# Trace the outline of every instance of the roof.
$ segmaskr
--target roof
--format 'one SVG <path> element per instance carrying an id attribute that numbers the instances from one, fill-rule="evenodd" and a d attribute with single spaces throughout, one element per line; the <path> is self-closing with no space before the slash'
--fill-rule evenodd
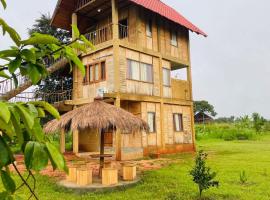
<path id="1" fill-rule="evenodd" d="M 119 130 L 123 133 L 132 133 L 140 131 L 144 131 L 148 132 L 149 128 L 147 123 L 145 121 L 129 112 L 115 106 L 106 103 L 101 100 L 96 100 L 93 102 L 73 110 L 61 116 L 61 118 L 58 122 L 56 119 L 46 124 L 44 129 L 46 133 L 51 133 L 61 129 L 69 130 L 68 129 L 74 130 L 95 129 L 103 129 L 107 130 L 111 128 L 115 128 Z"/>
<path id="2" fill-rule="evenodd" d="M 189 21 L 174 9 L 166 4 L 159 0 L 129 0 L 132 2 L 143 7 L 152 11 L 166 18 L 171 21 L 183 26 L 192 31 L 207 37 L 207 34 L 205 33 Z"/>
<path id="3" fill-rule="evenodd" d="M 159 0 L 128 0 L 131 2 L 137 5 L 145 8 L 157 14 L 188 29 L 191 31 L 204 36 L 207 37 L 207 34 L 203 32 L 203 31 L 193 24 L 173 8 L 167 5 L 161 1 Z M 59 28 L 68 29 L 70 28 L 71 19 L 71 15 L 74 11 L 76 6 L 78 2 L 78 0 L 58 0 L 57 5 L 54 12 L 52 20 L 52 24 Z M 127 0 L 118 0 L 121 2 L 125 2 Z M 97 3 L 101 1 L 93 1 Z"/>

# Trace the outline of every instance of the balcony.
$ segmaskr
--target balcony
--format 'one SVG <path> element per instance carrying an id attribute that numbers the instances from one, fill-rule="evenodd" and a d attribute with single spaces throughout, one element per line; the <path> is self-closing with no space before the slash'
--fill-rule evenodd
<path id="1" fill-rule="evenodd" d="M 96 30 L 85 34 L 85 37 L 94 45 L 98 45 L 105 42 L 109 41 L 113 39 L 112 28 L 112 24 L 108 24 L 108 25 L 102 27 Z M 128 38 L 129 34 L 129 30 L 128 26 L 127 26 L 120 24 L 119 25 L 119 39 L 123 39 Z"/>
<path id="2" fill-rule="evenodd" d="M 188 81 L 175 79 L 172 79 L 172 86 L 171 84 L 172 92 L 172 98 L 186 100 L 191 100 L 190 90 L 190 86 Z"/>

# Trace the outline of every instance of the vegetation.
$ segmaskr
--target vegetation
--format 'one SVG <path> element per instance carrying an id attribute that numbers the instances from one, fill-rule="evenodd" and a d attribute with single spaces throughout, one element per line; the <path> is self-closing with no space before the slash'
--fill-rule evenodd
<path id="1" fill-rule="evenodd" d="M 240 172 L 240 182 L 241 184 L 245 184 L 246 183 L 248 179 L 247 178 L 246 173 L 247 172 L 244 171 Z"/>
<path id="2" fill-rule="evenodd" d="M 208 155 L 201 150 L 201 151 L 198 152 L 195 162 L 195 166 L 194 167 L 190 172 L 193 178 L 193 182 L 197 184 L 199 189 L 200 198 L 202 197 L 202 193 L 203 191 L 208 189 L 211 187 L 217 187 L 219 186 L 219 182 L 214 180 L 216 176 L 216 172 L 211 172 L 211 171 L 210 167 L 206 167 L 206 163 L 207 157 Z"/>
<path id="3" fill-rule="evenodd" d="M 198 150 L 203 149 L 208 155 L 207 163 L 213 170 L 217 172 L 220 185 L 219 189 L 213 188 L 210 189 L 203 195 L 205 200 L 252 200 L 256 199 L 265 200 L 270 200 L 270 177 L 265 171 L 270 165 L 270 135 L 260 135 L 260 139 L 255 141 L 227 141 L 214 139 L 200 140 L 197 145 Z M 164 157 L 173 160 L 172 164 L 159 170 L 144 172 L 143 181 L 134 187 L 121 189 L 113 191 L 89 193 L 81 193 L 75 192 L 59 187 L 54 179 L 45 176 L 37 175 L 36 177 L 37 181 L 36 190 L 42 200 L 108 200 L 112 199 L 123 200 L 147 200 L 151 199 L 160 200 L 198 200 L 198 195 L 197 188 L 194 184 L 189 173 L 193 166 L 194 160 L 193 154 L 177 154 Z M 239 181 L 239 174 L 244 168 L 250 181 L 247 184 L 241 184 Z M 23 199 L 27 199 L 29 192 L 26 188 L 22 188 L 17 192 Z M 21 182 L 17 176 L 13 176 L 18 186 Z M 4 190 L 0 182 L 0 191 Z"/>
<path id="4" fill-rule="evenodd" d="M 213 105 L 211 105 L 208 101 L 202 100 L 204 101 L 195 101 L 194 104 L 194 112 L 195 114 L 198 113 L 208 114 L 214 117 L 218 114 L 216 113 Z"/>
<path id="5" fill-rule="evenodd" d="M 42 80 L 41 84 L 39 84 L 36 92 L 38 96 L 40 92 L 41 93 L 44 93 L 61 92 L 64 90 L 71 90 L 72 88 L 73 81 L 72 80 L 72 74 L 65 71 L 68 71 L 63 69 L 54 73 L 49 75 L 49 76 Z M 63 43 L 67 43 L 71 40 L 71 36 L 70 32 L 51 26 L 51 16 L 48 14 L 41 14 L 40 18 L 36 19 L 35 23 L 32 27 L 28 29 L 28 32 L 30 36 L 35 33 L 45 34 L 53 36 Z M 49 96 L 48 99 L 49 101 Z"/>
<path id="6" fill-rule="evenodd" d="M 49 113 L 56 118 L 60 117 L 58 112 L 51 105 L 46 102 L 12 103 L 4 101 L 0 101 L 0 155 L 0 175 L 5 190 L 0 194 L 2 199 L 18 199 L 15 192 L 24 186 L 29 190 L 29 198 L 39 199 L 35 192 L 36 180 L 32 171 L 38 172 L 47 167 L 49 160 L 54 169 L 58 169 L 68 171 L 63 157 L 50 139 L 44 133 L 40 121 L 43 118 Z M 44 78 L 48 77 L 48 72 L 44 60 L 53 58 L 54 59 L 61 57 L 67 58 L 71 65 L 75 64 L 84 75 L 85 69 L 77 55 L 77 50 L 85 51 L 86 46 L 92 47 L 92 45 L 84 36 L 80 35 L 78 28 L 74 26 L 72 27 L 77 39 L 68 43 L 63 43 L 53 36 L 39 33 L 33 33 L 27 40 L 22 40 L 19 34 L 0 17 L 0 25 L 3 31 L 3 35 L 8 34 L 15 44 L 7 50 L 0 51 L 0 78 L 9 79 L 13 78 L 15 86 L 19 84 L 15 73 L 19 73 L 30 80 L 33 85 L 37 84 Z M 13 143 L 17 144 L 24 155 L 25 161 L 25 166 L 27 170 L 27 177 L 23 177 L 16 165 L 14 155 L 10 147 L 9 143 Z M 16 185 L 13 177 L 9 170 L 12 165 L 21 181 L 21 186 Z M 1 0 L 0 3 L 6 8 L 5 0 Z M 33 186 L 29 184 L 30 178 L 34 181 Z"/>

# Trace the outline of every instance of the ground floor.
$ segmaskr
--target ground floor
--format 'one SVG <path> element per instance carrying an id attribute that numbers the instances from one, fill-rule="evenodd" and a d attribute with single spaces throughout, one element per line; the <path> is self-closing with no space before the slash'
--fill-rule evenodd
<path id="1" fill-rule="evenodd" d="M 130 160 L 139 159 L 145 156 L 151 155 L 156 156 L 160 154 L 166 154 L 182 152 L 189 152 L 195 150 L 194 143 L 193 115 L 192 106 L 190 105 L 186 105 L 168 104 L 160 102 L 134 101 L 123 100 L 119 102 L 121 107 L 126 110 L 143 119 L 149 124 L 150 132 L 124 133 L 119 134 L 120 138 L 117 137 L 117 131 L 107 131 L 104 136 L 105 146 L 105 153 L 117 156 L 118 155 L 117 160 Z M 73 153 L 80 155 L 97 154 L 100 150 L 100 133 L 96 130 L 88 129 L 90 130 L 79 131 L 73 134 Z M 63 141 L 61 146 L 65 146 Z"/>

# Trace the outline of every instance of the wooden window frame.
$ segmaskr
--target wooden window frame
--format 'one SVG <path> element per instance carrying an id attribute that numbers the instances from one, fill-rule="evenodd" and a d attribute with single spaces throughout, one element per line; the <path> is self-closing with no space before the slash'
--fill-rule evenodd
<path id="1" fill-rule="evenodd" d="M 173 118 L 174 132 L 183 132 L 184 130 L 183 118 L 183 114 L 181 113 L 173 113 Z M 175 120 L 176 120 L 175 117 L 177 114 L 179 117 L 179 121 L 180 119 L 179 123 L 181 126 L 179 131 L 177 130 Z"/>
<path id="2" fill-rule="evenodd" d="M 129 71 L 128 72 L 129 68 L 129 65 L 127 65 L 127 74 L 126 79 L 128 80 L 140 82 L 144 83 L 153 84 L 154 84 L 154 68 L 153 64 L 149 64 L 149 63 L 142 62 L 135 60 L 127 58 L 127 61 L 131 61 L 138 62 L 139 64 L 139 80 L 133 79 L 131 78 L 133 77 L 128 77 Z M 141 64 L 143 64 L 150 65 L 152 69 L 152 81 L 142 81 L 141 74 Z"/>
<path id="3" fill-rule="evenodd" d="M 162 83 L 164 87 L 171 87 L 172 86 L 171 73 L 171 69 L 164 67 L 162 69 Z M 170 71 L 169 72 L 169 83 L 170 81 L 169 85 L 166 85 L 164 82 L 164 76 L 163 78 L 164 74 L 164 70 Z"/>
<path id="4" fill-rule="evenodd" d="M 154 120 L 153 124 L 154 122 L 154 127 L 152 128 L 154 128 L 153 132 L 151 132 L 149 129 L 149 133 L 153 133 L 157 133 L 156 124 L 156 112 L 147 112 L 147 121 L 149 124 L 148 120 L 148 116 L 149 114 L 153 114 L 154 116 Z"/>
<path id="5" fill-rule="evenodd" d="M 106 60 L 102 60 L 100 61 L 91 63 L 91 64 L 86 65 L 86 78 L 83 79 L 87 81 L 85 82 L 84 80 L 84 84 L 86 85 L 102 82 L 107 80 L 107 73 Z M 97 81 L 95 75 L 96 71 L 96 67 L 97 63 L 99 66 L 99 77 Z M 102 78 L 102 73 L 101 75 L 102 69 L 102 63 L 105 63 L 104 78 Z M 95 80 L 91 81 L 90 80 L 90 73 L 92 67 L 93 69 L 93 79 Z"/>

